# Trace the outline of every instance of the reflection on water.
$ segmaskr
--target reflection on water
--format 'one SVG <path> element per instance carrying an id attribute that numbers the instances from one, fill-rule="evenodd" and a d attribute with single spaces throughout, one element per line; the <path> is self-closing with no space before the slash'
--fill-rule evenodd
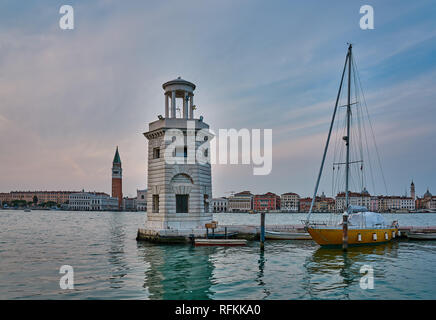
<path id="1" fill-rule="evenodd" d="M 265 255 L 264 251 L 260 250 L 259 254 L 258 265 L 259 269 L 257 277 L 257 282 L 260 287 L 261 287 L 266 299 L 270 294 L 270 292 L 266 285 L 264 281 L 264 273 L 266 258 L 265 260 Z"/>
<path id="2" fill-rule="evenodd" d="M 161 246 L 144 243 L 138 243 L 138 253 L 144 260 L 147 266 L 145 271 L 144 286 L 148 290 L 151 299 L 186 299 L 187 295 L 191 299 L 209 299 L 211 296 L 212 276 L 214 267 L 209 258 L 216 248 L 211 247 L 197 248 L 187 245 Z"/>
<path id="3" fill-rule="evenodd" d="M 110 240 L 110 246 L 108 254 L 108 260 L 111 267 L 111 274 L 109 278 L 110 283 L 110 287 L 114 289 L 122 287 L 123 279 L 127 274 L 129 270 L 129 267 L 124 255 L 125 236 L 125 228 L 122 222 L 123 216 L 114 214 L 110 216 L 109 223 L 109 227 L 107 231 L 107 236 Z"/>
<path id="4" fill-rule="evenodd" d="M 309 240 L 301 241 L 266 241 L 265 251 L 261 251 L 258 242 L 250 242 L 244 247 L 195 247 L 188 245 L 159 245 L 137 242 L 135 238 L 138 226 L 143 225 L 144 217 L 143 213 L 51 212 L 28 212 L 12 211 L 0 211 L 0 225 L 9 227 L 0 229 L 0 299 L 436 299 L 436 279 L 433 275 L 436 265 L 436 241 L 396 241 L 375 246 L 350 247 L 346 254 L 340 249 L 326 249 Z M 74 290 L 60 290 L 59 285 L 59 267 L 66 264 L 74 268 Z M 374 290 L 363 290 L 359 285 L 361 277 L 360 268 L 365 265 L 372 265 L 374 272 Z M 248 223 L 251 215 L 233 214 L 232 219 L 241 219 L 240 223 Z M 436 215 L 428 215 L 426 223 L 436 225 Z"/>
<path id="5" fill-rule="evenodd" d="M 365 265 L 372 265 L 375 275 L 380 278 L 384 278 L 385 268 L 376 266 L 392 260 L 397 257 L 399 244 L 396 240 L 393 242 L 371 246 L 362 246 L 350 247 L 346 253 L 341 248 L 328 248 L 318 247 L 306 260 L 304 264 L 305 276 L 304 275 L 305 289 L 310 298 L 314 299 L 319 298 L 326 298 L 325 292 L 328 291 L 328 298 L 341 299 L 350 299 L 350 292 L 358 291 L 361 277 L 365 274 L 360 273 L 360 268 Z"/>

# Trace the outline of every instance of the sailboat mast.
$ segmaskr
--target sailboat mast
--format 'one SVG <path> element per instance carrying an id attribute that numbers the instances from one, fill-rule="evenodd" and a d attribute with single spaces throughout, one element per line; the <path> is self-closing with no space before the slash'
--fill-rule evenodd
<path id="1" fill-rule="evenodd" d="M 343 242 L 342 247 L 344 251 L 347 251 L 348 245 L 348 221 L 349 199 L 349 167 L 350 161 L 349 157 L 350 151 L 350 129 L 351 107 L 351 103 L 350 99 L 351 95 L 351 68 L 352 50 L 352 46 L 350 43 L 348 50 L 348 86 L 347 109 L 347 136 L 345 137 L 346 145 L 346 203 L 346 207 L 343 216 L 343 224 L 342 222 L 343 230 Z"/>
<path id="2" fill-rule="evenodd" d="M 348 50 L 348 85 L 347 108 L 347 125 L 346 148 L 346 187 L 346 210 L 348 210 L 349 204 L 349 166 L 350 158 L 349 160 L 350 152 L 350 129 L 351 107 L 351 103 L 350 99 L 351 95 L 351 68 L 352 50 L 352 46 L 350 43 Z"/>

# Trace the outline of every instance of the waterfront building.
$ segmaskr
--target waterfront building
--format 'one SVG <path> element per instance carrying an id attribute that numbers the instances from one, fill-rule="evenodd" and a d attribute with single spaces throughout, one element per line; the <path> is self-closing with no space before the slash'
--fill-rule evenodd
<path id="1" fill-rule="evenodd" d="M 281 195 L 280 200 L 281 211 L 284 212 L 297 212 L 299 211 L 300 199 L 299 195 L 295 193 L 289 192 Z"/>
<path id="2" fill-rule="evenodd" d="M 370 206 L 368 208 L 370 211 L 375 212 L 381 212 L 380 207 L 381 200 L 380 202 L 380 196 L 371 196 L 370 199 Z"/>
<path id="3" fill-rule="evenodd" d="M 244 191 L 237 193 L 229 197 L 228 204 L 228 208 L 229 212 L 247 212 L 253 210 L 253 193 L 252 195 L 250 191 Z"/>
<path id="4" fill-rule="evenodd" d="M 415 205 L 413 199 L 408 197 L 394 196 L 379 196 L 379 212 L 404 211 L 409 211 L 415 210 Z"/>
<path id="5" fill-rule="evenodd" d="M 77 192 L 79 193 L 74 193 L 69 196 L 69 210 L 78 211 L 111 211 L 118 210 L 118 199 L 109 196 L 108 194 L 99 192 L 98 193 L 90 192 Z"/>
<path id="6" fill-rule="evenodd" d="M 329 212 L 333 212 L 336 210 L 335 203 L 335 199 L 330 197 L 327 197 L 322 191 L 322 195 L 315 198 L 315 204 L 314 202 L 313 212 L 325 212 L 323 213 Z"/>
<path id="7" fill-rule="evenodd" d="M 147 211 L 147 189 L 141 190 L 137 189 L 137 211 Z"/>
<path id="8" fill-rule="evenodd" d="M 299 208 L 300 206 L 299 212 L 309 212 L 312 200 L 312 198 L 310 197 L 306 197 L 304 198 L 300 198 L 299 203 Z"/>
<path id="9" fill-rule="evenodd" d="M 3 205 L 7 202 L 10 202 L 11 200 L 11 194 L 9 193 L 0 193 L 0 205 L 4 206 Z"/>
<path id="10" fill-rule="evenodd" d="M 371 211 L 376 212 L 385 212 L 406 211 L 415 211 L 415 201 L 412 197 L 402 196 L 372 196 L 370 200 L 370 206 L 367 208 Z"/>
<path id="11" fill-rule="evenodd" d="M 134 198 L 124 197 L 123 200 L 123 211 L 137 211 L 137 199 L 135 196 Z"/>
<path id="12" fill-rule="evenodd" d="M 220 212 L 228 212 L 228 199 L 224 197 L 220 197 L 218 198 L 214 198 L 211 200 L 211 204 L 210 208 L 211 212 L 215 213 Z"/>
<path id="13" fill-rule="evenodd" d="M 10 202 L 16 200 L 20 200 L 28 202 L 34 202 L 34 200 L 37 200 L 36 204 L 40 204 L 49 202 L 53 202 L 57 204 L 63 204 L 68 202 L 70 194 L 76 193 L 79 191 L 12 191 L 8 193 L 0 193 L 0 200 L 3 204 L 3 202 Z"/>
<path id="14" fill-rule="evenodd" d="M 326 213 L 329 212 L 335 212 L 336 208 L 336 203 L 334 198 L 328 197 L 323 192 L 321 196 L 316 196 L 313 208 L 312 207 L 312 212 Z M 311 207 L 312 199 L 311 197 L 307 197 L 305 198 L 301 198 L 299 202 L 300 203 L 300 207 L 299 212 L 309 212 Z"/>
<path id="15" fill-rule="evenodd" d="M 118 146 L 117 146 L 115 154 L 113 161 L 112 170 L 112 197 L 117 198 L 118 200 L 118 209 L 121 210 L 122 206 L 122 202 L 123 198 L 122 193 L 122 171 L 121 162 L 118 149 Z"/>
<path id="16" fill-rule="evenodd" d="M 266 192 L 268 193 L 260 195 L 255 195 L 253 198 L 253 209 L 256 211 L 276 211 L 280 209 L 280 196 L 270 192 Z"/>
<path id="17" fill-rule="evenodd" d="M 435 211 L 436 209 L 436 196 L 433 196 L 430 192 L 428 188 L 427 189 L 427 190 L 425 194 L 424 194 L 422 198 L 418 197 L 417 198 L 415 203 L 417 211 L 418 210 L 428 210 Z"/>
<path id="18" fill-rule="evenodd" d="M 349 203 L 350 205 L 359 206 L 363 206 L 369 209 L 371 206 L 371 196 L 365 187 L 364 189 L 361 193 L 353 192 L 349 192 L 348 196 L 349 198 Z M 345 211 L 345 207 L 346 197 L 345 192 L 342 192 L 337 194 L 335 204 L 335 208 L 337 212 L 341 212 Z"/>
<path id="19" fill-rule="evenodd" d="M 148 182 L 147 203 L 151 205 L 147 215 L 147 220 L 145 230 L 157 231 L 171 229 L 183 229 L 204 228 L 206 223 L 212 222 L 212 215 L 209 211 L 209 203 L 212 196 L 211 171 L 210 161 L 198 161 L 199 150 L 203 150 L 203 156 L 209 160 L 210 139 L 214 136 L 209 132 L 209 125 L 204 122 L 202 117 L 195 119 L 194 114 L 195 107 L 193 103 L 195 84 L 179 78 L 163 83 L 165 103 L 165 116 L 159 115 L 157 120 L 150 123 L 148 132 L 143 134 L 148 140 Z M 183 107 L 178 118 L 176 111 L 176 101 L 181 101 Z M 183 146 L 173 146 L 182 138 Z M 186 141 L 192 141 L 193 147 L 189 146 Z"/>

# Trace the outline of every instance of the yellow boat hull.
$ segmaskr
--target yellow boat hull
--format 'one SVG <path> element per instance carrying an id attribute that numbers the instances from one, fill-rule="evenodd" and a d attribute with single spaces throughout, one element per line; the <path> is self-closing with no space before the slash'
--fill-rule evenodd
<path id="1" fill-rule="evenodd" d="M 353 245 L 376 244 L 390 241 L 398 235 L 398 228 L 385 228 L 381 229 L 348 229 L 348 244 Z M 343 233 L 342 228 L 319 228 L 308 227 L 308 231 L 312 238 L 315 242 L 322 246 L 335 246 L 342 245 L 343 241 Z"/>

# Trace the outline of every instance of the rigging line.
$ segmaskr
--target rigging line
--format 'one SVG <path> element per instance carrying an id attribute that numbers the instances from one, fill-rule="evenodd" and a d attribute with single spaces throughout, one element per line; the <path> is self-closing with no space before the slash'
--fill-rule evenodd
<path id="1" fill-rule="evenodd" d="M 388 190 L 384 174 L 383 169 L 381 163 L 380 155 L 378 149 L 372 124 L 372 122 L 369 116 L 369 113 L 366 101 L 365 95 L 364 95 L 362 86 L 359 72 L 358 71 L 356 67 L 357 75 L 357 77 L 359 81 L 359 84 L 362 92 L 362 96 L 364 101 L 367 117 L 368 118 L 374 143 L 380 168 L 381 173 L 385 188 L 386 194 L 388 194 Z M 358 65 L 355 62 L 356 66 Z"/>
<path id="2" fill-rule="evenodd" d="M 360 114 L 361 116 L 361 108 L 359 108 L 360 105 L 358 98 L 359 93 L 357 85 L 355 68 L 356 69 L 354 62 L 354 57 L 352 57 L 352 66 L 354 71 L 353 74 L 353 81 L 355 92 L 354 91 L 355 97 L 356 105 L 356 117 L 358 124 L 358 138 L 357 140 L 359 143 L 360 158 L 363 162 L 363 150 L 362 141 L 361 124 L 362 120 Z M 365 183 L 364 178 L 364 174 L 363 170 L 360 170 L 360 172 L 358 171 L 360 179 L 361 179 L 361 186 L 360 190 L 362 191 Z M 361 169 L 363 166 L 362 164 Z"/>
<path id="3" fill-rule="evenodd" d="M 370 154 L 368 137 L 365 120 L 364 122 L 363 120 L 363 130 L 365 139 L 365 143 L 367 158 L 369 167 L 369 171 L 371 179 L 371 181 L 374 193 L 376 192 L 376 189 L 374 175 L 374 171 L 371 157 L 369 156 Z M 364 119 L 363 112 L 363 108 L 361 108 L 362 115 L 362 119 Z M 356 74 L 357 72 L 357 66 L 356 68 Z M 360 87 L 361 92 L 363 92 L 361 88 Z"/>
<path id="4" fill-rule="evenodd" d="M 341 78 L 340 86 L 339 87 L 339 91 L 337 95 L 334 111 L 332 118 L 332 121 L 330 125 L 328 136 L 325 147 L 323 157 L 318 176 L 317 181 L 314 192 L 308 216 L 306 222 L 306 224 L 308 224 L 315 200 L 317 191 L 322 173 L 326 155 L 328 150 L 328 147 L 334 122 L 341 91 L 345 72 L 347 63 L 349 61 L 350 57 L 349 51 L 346 56 L 345 62 Z"/>
<path id="5" fill-rule="evenodd" d="M 340 161 L 342 157 L 344 146 L 342 142 L 342 137 L 345 136 L 345 125 L 341 127 L 341 121 L 336 121 L 336 129 L 335 144 L 334 157 L 333 162 Z M 336 194 L 338 190 L 338 181 L 341 176 L 341 172 L 338 170 L 340 169 L 338 166 L 337 170 L 336 177 L 332 177 L 332 181 L 334 184 L 332 195 Z M 340 109 L 338 109 L 338 114 L 337 119 L 341 119 L 343 111 Z"/>
<path id="6" fill-rule="evenodd" d="M 356 116 L 355 116 L 357 124 L 357 132 L 355 132 L 355 138 L 357 149 L 356 147 L 354 151 L 356 155 L 358 154 L 358 150 L 360 149 L 361 142 L 360 135 L 361 129 L 360 124 L 361 126 L 359 115 L 359 110 L 356 105 Z M 357 101 L 357 96 L 356 79 L 354 67 L 354 64 L 352 64 L 353 70 L 353 78 L 354 92 L 355 98 Z M 355 170 L 358 178 L 358 182 L 363 180 L 362 179 L 361 175 L 358 170 Z M 359 185 L 356 190 L 361 189 Z M 361 154 L 360 159 L 362 159 L 363 158 Z"/>
<path id="7" fill-rule="evenodd" d="M 342 187 L 340 184 L 341 179 L 343 175 L 341 170 L 340 169 L 339 165 L 338 167 L 338 171 L 336 175 L 335 182 L 335 187 L 336 193 L 338 193 Z M 339 128 L 338 131 L 337 138 L 336 142 L 342 141 L 342 137 L 345 136 L 346 126 L 346 120 L 344 116 L 344 123 L 342 126 L 342 131 L 339 131 Z M 345 144 L 341 143 L 338 145 L 340 146 L 338 160 L 339 158 L 338 162 L 341 159 L 344 151 L 344 145 Z M 339 125 L 339 120 L 338 122 L 338 127 Z M 341 117 L 337 118 L 340 119 L 340 118 Z"/>
<path id="8" fill-rule="evenodd" d="M 336 121 L 334 133 L 335 133 L 333 153 L 333 163 L 336 161 L 337 152 L 338 144 L 339 125 L 339 121 Z M 332 196 L 334 192 L 335 176 L 335 168 L 334 163 L 333 165 L 332 184 Z M 338 109 L 338 119 L 340 119 L 340 115 L 341 113 L 340 109 Z M 342 91 L 341 94 L 342 96 Z M 340 98 L 341 100 L 341 97 Z"/>

